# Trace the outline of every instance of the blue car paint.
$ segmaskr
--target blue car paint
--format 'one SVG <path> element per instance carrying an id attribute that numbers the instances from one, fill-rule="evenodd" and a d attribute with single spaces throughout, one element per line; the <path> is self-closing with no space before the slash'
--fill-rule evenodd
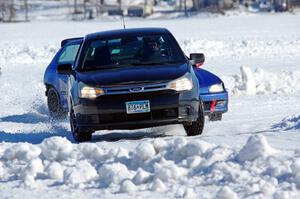
<path id="1" fill-rule="evenodd" d="M 82 38 L 79 38 L 75 40 L 65 40 L 61 42 L 62 47 L 57 53 L 52 60 L 48 66 L 45 72 L 44 77 L 44 84 L 49 86 L 49 85 L 55 88 L 59 95 L 60 99 L 60 103 L 62 108 L 67 111 L 68 110 L 67 93 L 67 85 L 68 77 L 67 75 L 59 74 L 57 72 L 57 65 L 58 59 L 60 56 L 65 46 L 76 44 L 80 44 L 82 42 Z"/>
<path id="2" fill-rule="evenodd" d="M 77 38 L 75 39 L 67 39 L 61 42 L 62 47 L 55 56 L 47 68 L 44 75 L 44 81 L 45 85 L 54 87 L 59 94 L 61 107 L 67 111 L 68 109 L 67 94 L 66 96 L 67 90 L 67 85 L 68 77 L 67 75 L 57 74 L 56 70 L 57 68 L 57 62 L 59 57 L 62 52 L 64 47 L 75 44 L 80 44 L 83 40 L 83 38 Z M 222 80 L 214 74 L 208 71 L 201 68 L 195 68 L 194 70 L 199 82 L 200 88 L 200 99 L 204 102 L 210 102 L 214 100 L 220 100 L 225 101 L 225 103 L 217 104 L 213 112 L 218 112 L 222 113 L 227 112 L 228 108 L 228 94 L 224 87 L 224 92 L 216 93 L 209 93 L 209 87 L 214 84 L 223 84 Z M 210 111 L 208 110 L 204 110 L 207 115 Z"/>
<path id="3" fill-rule="evenodd" d="M 220 78 L 212 73 L 204 69 L 200 68 L 195 68 L 195 73 L 198 79 L 200 86 L 200 99 L 204 102 L 210 102 L 214 100 L 220 101 L 224 101 L 224 103 L 217 103 L 214 109 L 214 112 L 227 112 L 228 110 L 228 94 L 224 87 L 224 92 L 214 93 L 210 93 L 209 91 L 209 87 L 214 84 L 224 84 Z M 210 113 L 210 109 L 205 109 L 205 114 Z"/>

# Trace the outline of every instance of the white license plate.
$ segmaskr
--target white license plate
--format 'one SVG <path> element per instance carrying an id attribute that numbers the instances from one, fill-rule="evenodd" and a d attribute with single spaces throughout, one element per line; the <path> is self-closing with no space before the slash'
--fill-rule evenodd
<path id="1" fill-rule="evenodd" d="M 150 101 L 148 100 L 143 100 L 141 101 L 134 101 L 126 102 L 126 110 L 127 114 L 144 113 L 150 112 Z"/>

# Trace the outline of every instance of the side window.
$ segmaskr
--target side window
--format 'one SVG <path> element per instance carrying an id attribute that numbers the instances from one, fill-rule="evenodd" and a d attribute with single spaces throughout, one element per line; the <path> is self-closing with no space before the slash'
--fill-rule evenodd
<path id="1" fill-rule="evenodd" d="M 79 48 L 79 44 L 73 44 L 75 45 L 70 45 L 64 48 L 58 59 L 58 64 L 63 63 L 73 63 L 75 60 L 77 52 Z"/>

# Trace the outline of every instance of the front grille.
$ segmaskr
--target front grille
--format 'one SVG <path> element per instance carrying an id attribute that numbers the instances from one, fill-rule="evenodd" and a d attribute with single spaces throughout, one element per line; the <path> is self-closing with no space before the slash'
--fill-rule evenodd
<path id="1" fill-rule="evenodd" d="M 166 83 L 162 83 L 158 84 L 135 84 L 131 85 L 121 86 L 108 87 L 104 88 L 105 90 L 105 95 L 110 95 L 123 94 L 136 93 L 140 93 L 157 91 L 166 90 L 167 86 Z"/>

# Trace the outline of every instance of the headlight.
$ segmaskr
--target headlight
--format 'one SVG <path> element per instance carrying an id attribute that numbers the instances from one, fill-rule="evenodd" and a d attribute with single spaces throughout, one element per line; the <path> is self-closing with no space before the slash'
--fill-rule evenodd
<path id="1" fill-rule="evenodd" d="M 222 82 L 221 84 L 215 84 L 209 87 L 209 91 L 210 93 L 214 93 L 223 92 L 224 90 Z"/>
<path id="2" fill-rule="evenodd" d="M 168 83 L 167 88 L 172 89 L 178 91 L 191 90 L 193 88 L 193 84 L 192 77 L 190 73 L 188 73 L 179 78 L 175 80 Z"/>
<path id="3" fill-rule="evenodd" d="M 104 94 L 104 90 L 100 88 L 91 87 L 83 84 L 82 82 L 80 85 L 79 83 L 79 92 L 80 98 L 88 98 L 93 99 Z"/>

